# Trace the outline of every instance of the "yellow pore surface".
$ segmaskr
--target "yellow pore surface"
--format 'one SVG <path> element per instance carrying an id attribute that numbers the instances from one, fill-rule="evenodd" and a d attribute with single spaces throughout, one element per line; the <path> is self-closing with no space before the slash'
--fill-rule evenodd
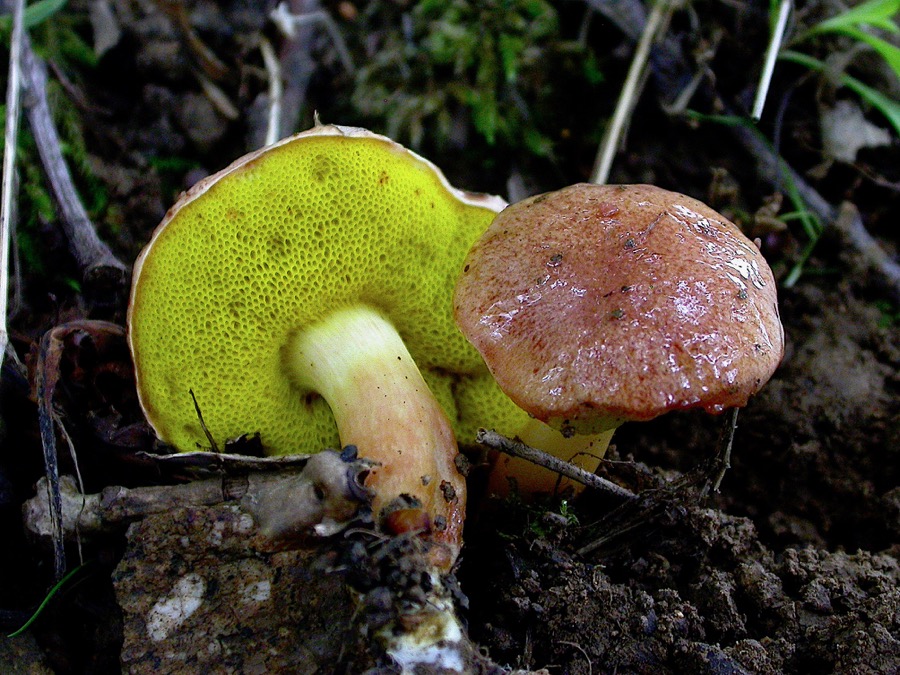
<path id="1" fill-rule="evenodd" d="M 208 446 L 189 393 L 194 391 L 206 425 L 219 445 L 243 433 L 259 432 L 268 453 L 313 453 L 340 444 L 329 408 L 319 396 L 298 389 L 283 365 L 282 350 L 292 334 L 338 308 L 364 302 L 390 317 L 451 420 L 458 419 L 453 393 L 471 376 L 486 377 L 482 359 L 455 327 L 451 304 L 457 273 L 468 250 L 494 217 L 495 210 L 463 201 L 449 191 L 433 168 L 400 146 L 379 137 L 301 135 L 231 167 L 204 191 L 187 195 L 159 229 L 136 267 L 129 327 L 142 404 L 159 437 L 185 452 Z"/>

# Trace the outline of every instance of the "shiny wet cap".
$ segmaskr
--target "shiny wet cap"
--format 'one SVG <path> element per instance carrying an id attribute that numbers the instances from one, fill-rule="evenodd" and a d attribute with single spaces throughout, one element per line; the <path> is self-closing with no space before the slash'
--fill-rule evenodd
<path id="1" fill-rule="evenodd" d="M 760 251 L 729 220 L 693 198 L 647 185 L 577 185 L 512 204 L 498 215 L 467 257 L 455 292 L 454 307 L 457 324 L 482 355 L 499 385 L 519 406 L 538 419 L 567 432 L 591 433 L 614 427 L 627 420 L 647 420 L 674 409 L 701 407 L 712 413 L 744 404 L 771 376 L 783 356 L 784 343 L 773 276 Z"/>

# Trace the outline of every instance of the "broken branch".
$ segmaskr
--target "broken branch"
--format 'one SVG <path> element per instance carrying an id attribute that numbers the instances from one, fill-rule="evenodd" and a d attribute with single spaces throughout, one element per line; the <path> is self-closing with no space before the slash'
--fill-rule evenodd
<path id="1" fill-rule="evenodd" d="M 355 516 L 368 495 L 361 485 L 361 476 L 368 468 L 368 464 L 357 460 L 348 461 L 337 452 L 324 451 L 310 457 L 302 471 L 256 472 L 239 477 L 218 477 L 178 485 L 129 488 L 111 486 L 96 494 L 82 495 L 71 476 L 63 476 L 60 481 L 61 509 L 61 528 L 66 538 L 72 538 L 78 534 L 100 534 L 112 531 L 152 514 L 167 513 L 176 508 L 234 502 L 254 519 L 265 541 L 281 541 L 298 537 L 311 531 L 320 536 L 330 536 L 342 530 Z M 52 502 L 48 500 L 47 479 L 43 477 L 38 483 L 36 496 L 29 500 L 23 508 L 25 523 L 28 530 L 42 536 L 52 536 L 55 529 Z"/>
<path id="2" fill-rule="evenodd" d="M 60 211 L 62 228 L 69 243 L 70 250 L 81 272 L 86 285 L 97 290 L 117 290 L 125 285 L 126 267 L 99 237 L 79 197 L 70 172 L 63 157 L 59 137 L 51 115 L 46 91 L 47 77 L 44 63 L 34 54 L 27 36 L 23 36 L 22 47 L 22 70 L 23 82 L 27 95 L 23 101 L 35 141 L 50 187 Z"/>

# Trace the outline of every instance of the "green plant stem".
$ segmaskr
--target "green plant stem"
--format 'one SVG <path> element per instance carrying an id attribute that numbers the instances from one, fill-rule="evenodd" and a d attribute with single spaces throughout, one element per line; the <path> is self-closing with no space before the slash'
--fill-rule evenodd
<path id="1" fill-rule="evenodd" d="M 93 563 L 88 561 L 71 570 L 51 587 L 38 607 L 28 620 L 18 629 L 12 633 L 7 635 L 7 638 L 14 638 L 24 633 L 38 619 L 50 602 L 70 580 Z"/>
<path id="2" fill-rule="evenodd" d="M 882 113 L 894 129 L 896 134 L 900 137 L 900 103 L 889 98 L 880 92 L 870 87 L 859 80 L 847 74 L 841 74 L 837 81 L 842 85 L 852 90 Z M 787 50 L 778 55 L 780 59 L 796 63 L 818 72 L 826 73 L 831 70 L 826 63 L 805 54 L 791 50 Z"/>
<path id="3" fill-rule="evenodd" d="M 67 0 L 38 0 L 23 10 L 24 11 L 22 23 L 25 29 L 29 29 L 40 24 L 49 18 L 67 4 Z M 8 30 L 10 25 L 10 18 L 6 16 L 0 16 L 0 30 Z M 15 14 L 16 10 L 14 7 L 13 14 L 12 24 L 15 25 Z"/>

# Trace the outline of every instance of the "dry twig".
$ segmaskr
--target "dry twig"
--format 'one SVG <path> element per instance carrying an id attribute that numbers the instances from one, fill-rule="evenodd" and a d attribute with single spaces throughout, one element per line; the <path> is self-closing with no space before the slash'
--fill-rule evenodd
<path id="1" fill-rule="evenodd" d="M 327 32 L 338 57 L 347 71 L 352 74 L 355 68 L 350 52 L 336 23 L 326 11 L 322 9 L 319 0 L 290 0 L 290 2 L 281 2 L 269 16 L 285 37 L 280 52 L 280 71 L 285 74 L 280 100 L 281 110 L 293 111 L 293 116 L 279 115 L 279 125 L 276 139 L 296 133 L 297 115 L 304 107 L 307 88 L 317 65 L 311 54 L 316 28 L 321 27 Z"/>
<path id="2" fill-rule="evenodd" d="M 715 492 L 719 492 L 722 481 L 726 473 L 731 467 L 731 455 L 734 437 L 737 427 L 737 421 L 740 408 L 735 407 L 730 410 L 727 425 L 723 432 L 719 451 L 714 459 L 709 481 L 708 482 L 709 487 Z M 708 492 L 707 488 L 704 493 Z"/>
<path id="3" fill-rule="evenodd" d="M 729 127 L 739 143 L 757 162 L 757 174 L 777 189 L 782 189 L 784 171 L 788 172 L 807 208 L 818 217 L 821 223 L 835 232 L 844 246 L 857 253 L 857 264 L 873 274 L 880 286 L 884 288 L 893 301 L 900 303 L 900 265 L 891 258 L 866 229 L 858 213 L 849 204 L 836 209 L 795 171 L 785 163 L 766 144 L 754 129 L 739 125 Z M 638 0 L 618 0 L 610 5 L 617 8 L 617 14 L 610 14 L 599 1 L 587 0 L 589 4 L 615 22 L 623 32 L 631 37 L 641 30 L 642 40 L 653 28 L 649 19 L 642 14 Z M 682 49 L 666 49 L 667 69 L 654 69 L 652 73 L 661 92 L 679 91 L 680 86 L 675 75 L 687 69 L 686 57 Z M 715 93 L 708 89 L 712 86 L 707 82 L 703 97 L 709 100 L 715 100 Z M 632 25 L 625 27 L 622 16 L 630 16 Z M 598 158 L 598 179 L 602 168 Z"/>
<path id="4" fill-rule="evenodd" d="M 83 495 L 71 477 L 62 476 L 58 504 L 47 498 L 47 478 L 40 479 L 36 496 L 26 503 L 24 511 L 27 528 L 38 535 L 56 537 L 61 531 L 68 539 L 80 534 L 94 535 L 112 532 L 149 515 L 166 513 L 179 508 L 234 503 L 254 519 L 265 541 L 277 542 L 313 533 L 319 536 L 330 536 L 340 531 L 355 518 L 358 509 L 370 499 L 369 493 L 361 484 L 362 476 L 369 466 L 365 461 L 346 457 L 334 451 L 324 451 L 308 458 L 300 471 L 292 468 L 199 480 L 177 485 L 128 488 L 111 486 L 96 494 Z"/>
<path id="5" fill-rule="evenodd" d="M 667 24 L 673 8 L 670 0 L 656 0 L 648 17 L 634 54 L 613 115 L 599 149 L 592 174 L 591 182 L 599 184 L 606 183 L 615 156 L 618 150 L 624 129 L 642 89 L 646 76 L 646 69 L 651 47 Z"/>
<path id="6" fill-rule="evenodd" d="M 45 471 L 45 477 L 42 481 L 43 489 L 46 493 L 48 507 L 49 533 L 53 545 L 54 577 L 56 581 L 62 578 L 66 570 L 65 552 L 62 519 L 62 501 L 56 437 L 56 427 L 61 422 L 54 407 L 54 394 L 59 375 L 59 368 L 53 365 L 58 363 L 62 353 L 62 342 L 57 328 L 46 332 L 40 341 L 35 377 L 39 414 L 39 427 L 43 452 Z"/>
<path id="7" fill-rule="evenodd" d="M 669 482 L 657 477 L 657 486 L 643 491 L 633 499 L 625 501 L 588 528 L 597 535 L 578 550 L 578 554 L 585 556 L 591 554 L 605 555 L 660 528 L 669 528 L 683 520 L 687 513 L 686 507 L 699 505 L 708 497 L 711 491 L 717 491 L 726 472 L 729 468 L 733 441 L 738 415 L 738 408 L 732 408 L 721 433 L 715 455 L 684 474 Z"/>
<path id="8" fill-rule="evenodd" d="M 281 116 L 283 95 L 284 91 L 281 66 L 269 39 L 263 38 L 260 43 L 260 47 L 269 82 L 269 111 L 264 145 L 268 146 L 276 142 L 281 137 L 282 131 Z"/>
<path id="9" fill-rule="evenodd" d="M 62 578 L 66 566 L 63 528 L 63 499 L 60 478 L 57 445 L 57 430 L 69 445 L 70 456 L 78 471 L 73 443 L 63 424 L 63 418 L 57 407 L 58 401 L 56 395 L 61 381 L 67 345 L 80 340 L 89 341 L 96 345 L 115 339 L 124 340 L 124 330 L 118 325 L 106 322 L 80 320 L 54 327 L 45 333 L 40 342 L 35 367 L 35 385 L 38 407 L 38 420 L 45 467 L 45 477 L 42 481 L 42 489 L 46 491 L 46 498 L 49 527 L 47 531 L 53 542 L 54 568 L 56 580 Z"/>
<path id="10" fill-rule="evenodd" d="M 767 49 L 759 84 L 751 115 L 752 119 L 756 121 L 760 120 L 773 74 L 776 61 L 785 35 L 788 19 L 793 7 L 793 0 L 781 0 L 778 13 L 776 25 L 774 26 L 770 41 Z"/>
<path id="11" fill-rule="evenodd" d="M 34 54 L 27 36 L 23 36 L 22 49 L 22 77 L 27 96 L 23 101 L 32 131 L 50 187 L 60 211 L 62 228 L 67 238 L 71 252 L 83 276 L 83 280 L 90 291 L 107 292 L 116 292 L 125 286 L 126 267 L 99 237 L 80 199 L 62 153 L 59 137 L 51 115 L 46 92 L 47 77 L 44 63 Z"/>
<path id="12" fill-rule="evenodd" d="M 806 206 L 823 224 L 837 234 L 842 244 L 856 252 L 863 271 L 873 272 L 878 282 L 896 303 L 900 303 L 900 267 L 881 247 L 866 229 L 858 212 L 852 205 L 846 203 L 837 210 L 774 152 L 767 145 L 754 130 L 738 126 L 733 129 L 736 139 L 757 162 L 758 174 L 765 177 L 776 189 L 783 184 L 783 172 L 787 172 Z"/>
<path id="13" fill-rule="evenodd" d="M 11 42 L 6 104 L 5 142 L 2 177 L 2 203 L 0 203 L 0 365 L 2 363 L 9 341 L 6 319 L 8 312 L 9 259 L 11 234 L 14 219 L 16 182 L 15 161 L 19 119 L 21 84 L 21 56 L 24 37 L 24 0 L 16 0 L 13 9 L 13 28 Z"/>
<path id="14" fill-rule="evenodd" d="M 521 458 L 569 478 L 588 487 L 605 493 L 621 500 L 634 500 L 637 496 L 627 489 L 540 450 L 527 445 L 519 441 L 509 439 L 494 431 L 479 429 L 476 436 L 476 442 L 498 451 L 512 456 Z"/>

